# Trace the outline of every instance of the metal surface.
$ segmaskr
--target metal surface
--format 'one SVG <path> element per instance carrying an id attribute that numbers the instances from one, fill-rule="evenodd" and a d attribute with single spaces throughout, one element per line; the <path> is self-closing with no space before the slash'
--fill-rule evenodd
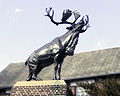
<path id="1" fill-rule="evenodd" d="M 85 32 L 89 26 L 88 21 L 89 23 L 89 19 L 87 15 L 82 18 L 79 22 L 75 24 L 76 20 L 81 16 L 79 14 L 74 12 L 75 20 L 73 23 L 66 21 L 71 15 L 70 12 L 72 13 L 73 12 L 67 9 L 66 14 L 65 11 L 63 13 L 62 22 L 55 22 L 53 19 L 54 10 L 52 16 L 50 16 L 51 8 L 47 9 L 46 9 L 47 15 L 45 16 L 48 16 L 54 24 L 58 25 L 59 24 L 71 24 L 71 26 L 67 28 L 69 31 L 63 35 L 54 39 L 54 40 L 40 48 L 36 50 L 30 55 L 28 59 L 27 59 L 25 64 L 28 65 L 29 69 L 29 76 L 27 77 L 27 81 L 29 81 L 33 79 L 36 80 L 42 80 L 37 77 L 37 76 L 40 71 L 45 67 L 50 66 L 48 65 L 54 64 L 54 75 L 53 79 L 56 80 L 60 80 L 61 78 L 60 74 L 61 72 L 61 66 L 65 57 L 68 55 L 72 56 L 74 53 L 75 48 L 78 42 L 79 34 Z M 69 16 L 65 18 L 64 16 Z"/>

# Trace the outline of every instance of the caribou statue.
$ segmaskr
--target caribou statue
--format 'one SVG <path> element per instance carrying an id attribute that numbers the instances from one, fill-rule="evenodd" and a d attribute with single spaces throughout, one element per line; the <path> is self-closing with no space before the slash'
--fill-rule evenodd
<path id="1" fill-rule="evenodd" d="M 46 8 L 47 15 L 44 16 L 48 16 L 50 18 L 51 22 L 57 25 L 62 24 L 70 24 L 70 27 L 65 28 L 68 29 L 68 32 L 67 32 L 63 35 L 56 38 L 54 40 L 38 49 L 33 52 L 26 61 L 25 64 L 26 65 L 28 65 L 29 69 L 29 76 L 27 77 L 27 81 L 34 80 L 41 80 L 41 79 L 37 77 L 38 73 L 45 67 L 50 66 L 52 64 L 54 64 L 54 73 L 53 80 L 60 80 L 61 78 L 61 68 L 63 61 L 66 56 L 72 56 L 74 53 L 75 48 L 78 42 L 80 32 L 81 33 L 83 33 L 88 29 L 89 25 L 89 19 L 88 15 L 84 16 L 77 22 L 77 21 L 80 16 L 80 15 L 77 11 L 73 11 L 73 13 L 71 10 L 67 9 L 63 11 L 63 15 L 61 21 L 62 22 L 58 22 L 54 21 L 53 17 L 54 15 L 54 10 L 51 9 L 53 8 Z M 75 18 L 76 19 L 72 22 L 68 22 L 67 19 L 73 14 Z M 70 66 L 72 66 L 71 64 Z"/>

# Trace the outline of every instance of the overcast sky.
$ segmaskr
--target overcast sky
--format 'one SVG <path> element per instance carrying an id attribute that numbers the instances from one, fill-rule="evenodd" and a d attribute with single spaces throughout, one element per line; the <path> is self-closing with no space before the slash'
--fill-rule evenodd
<path id="1" fill-rule="evenodd" d="M 62 14 L 62 13 L 64 9 L 77 10 L 82 16 L 88 14 L 90 19 L 90 23 L 89 21 L 91 27 L 84 33 L 80 35 L 79 41 L 77 46 L 75 50 L 76 53 L 91 51 L 96 50 L 108 48 L 119 47 L 120 45 L 120 0 L 0 0 L 0 71 L 2 70 L 6 67 L 11 63 L 18 62 L 25 62 L 25 61 L 33 51 L 39 48 L 45 44 L 51 41 L 56 37 L 62 35 L 68 31 L 65 29 L 66 25 L 63 25 L 57 26 L 51 23 L 48 17 L 45 17 L 45 9 L 48 7 L 53 7 L 54 11 L 55 11 L 54 18 L 56 21 L 60 21 Z M 75 20 L 72 16 L 70 20 Z"/>

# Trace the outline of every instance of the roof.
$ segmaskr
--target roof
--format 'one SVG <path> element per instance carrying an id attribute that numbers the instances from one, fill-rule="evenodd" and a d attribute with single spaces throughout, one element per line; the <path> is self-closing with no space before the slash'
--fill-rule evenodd
<path id="1" fill-rule="evenodd" d="M 62 79 L 67 80 L 71 79 L 75 79 L 89 77 L 102 75 L 113 74 L 120 73 L 120 47 L 115 47 L 117 48 L 112 48 L 100 50 L 87 52 L 79 53 L 76 54 L 72 56 L 67 56 L 64 61 L 62 66 L 62 70 L 61 75 Z M 0 87 L 7 86 L 11 86 L 18 81 L 25 81 L 28 75 L 28 67 L 25 67 L 24 61 L 20 63 L 13 63 L 11 64 L 1 72 L 0 77 Z M 51 80 L 53 79 L 54 69 L 54 65 L 52 65 L 50 66 L 45 68 L 39 73 L 38 77 L 39 77 L 44 80 Z"/>

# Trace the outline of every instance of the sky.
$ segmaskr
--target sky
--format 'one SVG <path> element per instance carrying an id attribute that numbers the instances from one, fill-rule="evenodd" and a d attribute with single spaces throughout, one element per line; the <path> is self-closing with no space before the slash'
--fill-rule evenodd
<path id="1" fill-rule="evenodd" d="M 75 53 L 78 53 L 91 51 L 105 49 L 107 48 L 120 47 L 120 0 L 0 0 L 0 71 L 1 71 L 11 63 L 20 62 L 25 62 L 26 60 L 32 52 L 53 40 L 53 39 L 66 33 L 67 32 L 66 27 L 70 25 L 61 25 L 57 26 L 52 23 L 48 17 L 44 16 L 46 14 L 45 9 L 49 7 L 53 8 L 55 13 L 53 18 L 57 21 L 61 21 L 62 13 L 64 9 L 69 9 L 73 11 L 77 10 L 81 15 L 81 16 L 88 15 L 90 20 L 89 23 L 91 27 L 84 33 L 80 34 L 78 45 L 76 46 Z M 74 20 L 73 16 L 67 21 L 75 21 Z"/>

